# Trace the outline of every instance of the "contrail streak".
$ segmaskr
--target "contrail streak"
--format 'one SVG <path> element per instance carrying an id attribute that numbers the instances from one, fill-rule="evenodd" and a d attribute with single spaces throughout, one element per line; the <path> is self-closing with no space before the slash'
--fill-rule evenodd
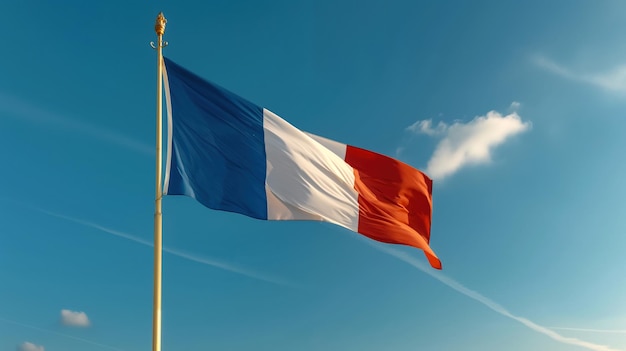
<path id="1" fill-rule="evenodd" d="M 297 285 L 275 277 L 270 276 L 233 265 L 233 264 L 188 253 L 181 250 L 164 247 L 162 251 L 188 260 L 218 268 L 252 278 L 279 285 L 293 287 L 297 287 Z M 146 246 L 153 247 L 153 243 L 138 237 L 123 232 L 108 228 L 92 222 L 40 209 L 37 209 L 46 214 L 69 221 L 99 230 L 100 231 L 141 244 Z"/>
<path id="2" fill-rule="evenodd" d="M 497 313 L 516 321 L 522 324 L 528 328 L 551 338 L 556 341 L 566 344 L 574 345 L 596 351 L 623 351 L 621 350 L 612 348 L 608 346 L 596 344 L 574 338 L 562 336 L 556 332 L 527 319 L 513 314 L 505 308 L 492 300 L 452 279 L 440 273 L 436 272 L 412 256 L 404 252 L 385 246 L 365 241 L 371 246 L 398 259 L 399 259 L 436 279 L 442 283 L 462 294 L 484 305 Z"/>
<path id="3" fill-rule="evenodd" d="M 0 317 L 0 321 L 31 329 L 51 334 L 78 341 L 100 347 L 116 351 L 125 351 L 119 348 L 108 345 L 103 344 L 80 338 L 65 334 L 45 329 L 26 324 Z"/>
<path id="4" fill-rule="evenodd" d="M 108 130 L 104 128 L 90 124 L 80 120 L 73 119 L 55 114 L 23 101 L 17 98 L 0 92 L 0 111 L 7 112 L 5 116 L 19 116 L 19 120 L 27 120 L 34 123 L 42 123 L 70 130 L 96 138 L 109 143 L 118 145 L 130 150 L 146 155 L 152 156 L 156 153 L 153 147 L 123 135 L 116 131 Z"/>
<path id="5" fill-rule="evenodd" d="M 548 327 L 551 329 L 555 330 L 576 331 L 584 332 L 599 333 L 607 333 L 622 334 L 626 334 L 626 330 L 622 330 L 602 329 L 594 329 L 582 328 L 560 327 Z"/>

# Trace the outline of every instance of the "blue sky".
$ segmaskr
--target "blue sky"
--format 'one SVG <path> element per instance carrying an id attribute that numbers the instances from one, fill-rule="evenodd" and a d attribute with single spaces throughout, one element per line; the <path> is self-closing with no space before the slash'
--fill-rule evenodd
<path id="1" fill-rule="evenodd" d="M 258 221 L 240 215 L 208 210 L 187 197 L 164 198 L 163 350 L 286 350 L 626 350 L 625 212 L 626 140 L 626 45 L 626 3 L 619 1 L 300 1 L 244 2 L 239 1 L 55 2 L 23 0 L 4 4 L 0 91 L 0 141 L 3 191 L 0 198 L 0 349 L 25 351 L 142 350 L 151 348 L 152 230 L 154 183 L 155 52 L 150 48 L 156 14 L 163 10 L 168 20 L 165 55 L 189 69 L 269 109 L 305 131 L 393 156 L 425 171 L 435 178 L 431 246 L 443 262 L 442 272 L 432 271 L 419 250 L 375 243 L 342 228 L 324 223 Z"/>

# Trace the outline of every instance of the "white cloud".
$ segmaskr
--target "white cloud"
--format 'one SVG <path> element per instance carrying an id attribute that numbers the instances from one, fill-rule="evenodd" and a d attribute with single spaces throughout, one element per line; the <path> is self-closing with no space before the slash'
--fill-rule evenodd
<path id="1" fill-rule="evenodd" d="M 532 62 L 536 65 L 544 69 L 560 76 L 571 80 L 583 82 L 613 92 L 622 93 L 626 93 L 626 64 L 619 65 L 603 72 L 589 73 L 577 72 L 541 55 L 532 56 Z"/>
<path id="2" fill-rule="evenodd" d="M 64 308 L 61 312 L 61 323 L 67 326 L 80 327 L 87 327 L 91 324 L 85 312 L 73 311 Z"/>
<path id="3" fill-rule="evenodd" d="M 18 351 L 43 351 L 45 350 L 43 346 L 34 344 L 30 342 L 23 342 L 22 344 L 18 345 L 17 350 Z"/>
<path id="4" fill-rule="evenodd" d="M 532 123 L 522 121 L 516 111 L 505 116 L 495 111 L 490 111 L 484 116 L 477 117 L 467 123 L 457 122 L 450 125 L 441 122 L 433 129 L 431 120 L 418 121 L 406 129 L 413 132 L 442 138 L 439 142 L 427 166 L 426 173 L 434 179 L 439 180 L 451 175 L 466 165 L 486 163 L 491 162 L 491 154 L 494 148 L 503 143 L 509 138 L 530 129 Z M 517 109 L 520 104 L 515 102 L 510 106 Z"/>
<path id="5" fill-rule="evenodd" d="M 80 338 L 71 335 L 65 334 L 50 330 L 30 325 L 0 317 L 0 321 L 23 327 L 42 332 L 52 335 L 58 336 L 69 339 L 78 341 L 92 345 L 100 348 L 107 349 L 115 351 L 125 351 L 121 349 L 113 346 L 98 343 L 93 341 Z M 41 347 L 40 351 L 43 351 L 43 347 Z M 18 351 L 22 349 L 18 349 Z"/>
<path id="6" fill-rule="evenodd" d="M 369 245 L 402 261 L 412 266 L 436 279 L 445 285 L 462 294 L 478 302 L 497 313 L 517 322 L 534 331 L 543 334 L 560 343 L 573 345 L 595 351 L 622 351 L 611 347 L 602 345 L 570 337 L 566 337 L 544 326 L 538 324 L 526 318 L 514 314 L 496 302 L 450 278 L 426 266 L 423 262 L 404 252 L 393 248 L 389 245 L 363 240 Z"/>

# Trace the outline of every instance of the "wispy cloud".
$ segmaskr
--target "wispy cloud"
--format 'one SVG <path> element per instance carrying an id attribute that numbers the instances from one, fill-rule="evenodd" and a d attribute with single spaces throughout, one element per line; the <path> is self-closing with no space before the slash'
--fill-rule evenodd
<path id="1" fill-rule="evenodd" d="M 589 84 L 603 89 L 608 91 L 620 93 L 626 93 L 626 64 L 616 66 L 603 72 L 587 73 L 589 72 L 579 72 L 567 67 L 541 55 L 532 56 L 532 62 L 539 67 L 564 78 Z"/>
<path id="2" fill-rule="evenodd" d="M 431 136 L 438 136 L 443 135 L 447 131 L 448 127 L 445 123 L 439 122 L 436 127 L 433 128 L 432 119 L 424 120 L 417 121 L 405 129 L 411 132 L 418 134 L 423 134 Z"/>
<path id="3" fill-rule="evenodd" d="M 598 333 L 602 333 L 621 334 L 626 334 L 626 330 L 612 329 L 596 329 L 582 328 L 560 327 L 549 327 L 549 328 L 554 330 L 575 331 L 583 332 Z"/>
<path id="4" fill-rule="evenodd" d="M 13 96 L 0 92 L 0 111 L 4 112 L 2 116 L 13 117 L 17 117 L 22 120 L 37 124 L 44 124 L 49 126 L 79 133 L 112 144 L 120 146 L 131 151 L 146 155 L 154 156 L 155 152 L 153 147 L 124 135 L 116 131 L 109 130 L 102 127 L 93 125 L 83 121 L 56 114 Z"/>
<path id="5" fill-rule="evenodd" d="M 69 335 L 30 325 L 0 317 L 0 321 L 11 324 L 30 329 L 65 338 L 81 342 L 102 348 L 111 350 L 116 351 L 123 351 L 125 350 L 115 347 L 99 343 L 85 339 L 76 337 Z"/>
<path id="6" fill-rule="evenodd" d="M 517 112 L 521 107 L 521 103 L 517 101 L 513 101 L 509 107 L 509 112 Z"/>
<path id="7" fill-rule="evenodd" d="M 426 173 L 434 179 L 439 180 L 451 175 L 467 165 L 487 163 L 491 161 L 491 154 L 494 149 L 513 136 L 531 129 L 531 122 L 523 121 L 516 111 L 504 116 L 496 111 L 490 111 L 484 116 L 479 116 L 466 123 L 456 122 L 450 125 L 440 122 L 434 127 L 432 120 L 422 120 L 416 122 L 406 129 L 411 132 L 441 138 L 427 166 Z M 519 107 L 519 103 L 514 102 L 510 108 L 515 109 Z"/>
<path id="8" fill-rule="evenodd" d="M 61 309 L 61 320 L 62 324 L 66 326 L 77 327 L 83 327 L 81 328 L 90 327 L 91 323 L 86 313 L 81 311 L 73 311 L 66 309 Z"/>
<path id="9" fill-rule="evenodd" d="M 235 273 L 259 280 L 279 285 L 293 287 L 297 287 L 297 285 L 278 278 L 237 266 L 233 264 L 210 258 L 203 257 L 177 249 L 163 247 L 163 251 L 170 254 L 192 261 Z M 145 246 L 153 247 L 153 243 L 130 234 L 108 228 L 92 222 L 40 209 L 38 210 L 42 212 L 55 217 L 63 219 L 107 233 L 128 240 L 136 242 Z"/>
<path id="10" fill-rule="evenodd" d="M 17 350 L 18 351 L 43 351 L 45 350 L 43 346 L 34 344 L 35 343 L 27 342 L 23 342 L 22 344 L 18 345 Z"/>
<path id="11" fill-rule="evenodd" d="M 566 337 L 554 331 L 549 328 L 538 324 L 526 318 L 515 315 L 499 304 L 477 292 L 442 274 L 427 267 L 423 262 L 408 254 L 402 251 L 392 248 L 388 245 L 367 241 L 363 241 L 368 243 L 369 245 L 406 263 L 429 275 L 447 286 L 460 293 L 484 305 L 497 313 L 520 323 L 530 329 L 534 331 L 545 335 L 560 343 L 573 345 L 596 351 L 622 351 L 605 345 L 601 345 L 570 337 Z"/>

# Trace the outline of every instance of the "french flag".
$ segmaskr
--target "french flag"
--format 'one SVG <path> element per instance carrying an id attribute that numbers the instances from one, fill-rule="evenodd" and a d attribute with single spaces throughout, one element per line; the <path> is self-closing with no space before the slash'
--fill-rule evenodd
<path id="1" fill-rule="evenodd" d="M 419 170 L 392 158 L 301 131 L 267 109 L 260 107 L 229 91 L 205 80 L 164 57 L 164 79 L 168 118 L 168 145 L 164 194 L 189 196 L 211 209 L 229 211 L 264 220 L 306 220 L 330 222 L 378 241 L 412 246 L 423 250 L 432 267 L 441 269 L 441 262 L 429 246 L 432 208 L 432 180 Z"/>

